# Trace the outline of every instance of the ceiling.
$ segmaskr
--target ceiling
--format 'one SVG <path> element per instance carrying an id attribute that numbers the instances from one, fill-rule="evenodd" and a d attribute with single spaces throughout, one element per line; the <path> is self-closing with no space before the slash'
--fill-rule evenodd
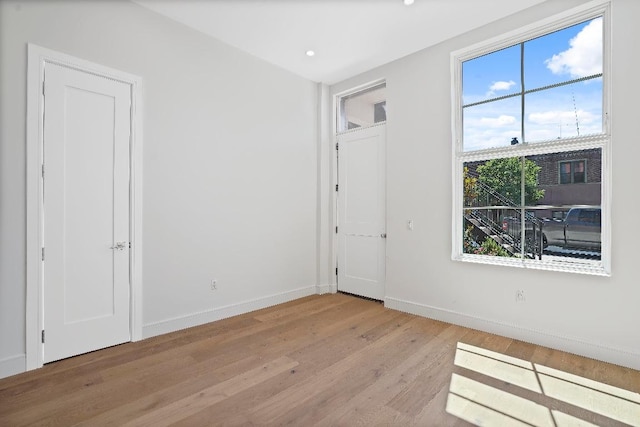
<path id="1" fill-rule="evenodd" d="M 392 61 L 545 1 L 540 0 L 415 0 L 414 4 L 405 7 L 402 0 L 134 0 L 136 3 L 184 24 L 262 59 L 313 81 L 332 84 L 388 62 Z M 310 58 L 304 53 L 312 49 L 316 54 Z"/>

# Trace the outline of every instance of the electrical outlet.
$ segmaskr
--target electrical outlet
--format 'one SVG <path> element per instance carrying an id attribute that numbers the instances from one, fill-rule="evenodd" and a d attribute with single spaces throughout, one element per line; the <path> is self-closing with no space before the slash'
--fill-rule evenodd
<path id="1" fill-rule="evenodd" d="M 217 279 L 212 279 L 210 285 L 212 291 L 217 290 Z"/>
<path id="2" fill-rule="evenodd" d="M 526 300 L 524 290 L 517 290 L 516 293 L 516 302 L 525 302 Z"/>

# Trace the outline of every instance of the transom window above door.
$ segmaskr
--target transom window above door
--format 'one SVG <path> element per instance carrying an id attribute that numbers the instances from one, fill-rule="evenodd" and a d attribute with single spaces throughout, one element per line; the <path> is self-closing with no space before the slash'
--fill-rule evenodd
<path id="1" fill-rule="evenodd" d="M 382 83 L 354 93 L 340 97 L 338 102 L 337 129 L 339 133 L 353 129 L 369 127 L 386 121 L 387 112 L 386 99 L 386 83 Z"/>

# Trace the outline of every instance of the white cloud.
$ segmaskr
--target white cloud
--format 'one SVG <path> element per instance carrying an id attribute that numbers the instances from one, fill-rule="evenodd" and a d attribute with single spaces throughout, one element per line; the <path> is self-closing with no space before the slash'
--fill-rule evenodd
<path id="1" fill-rule="evenodd" d="M 498 81 L 493 83 L 490 87 L 488 92 L 486 93 L 485 98 L 492 98 L 496 96 L 496 92 L 499 91 L 504 91 L 508 90 L 516 84 L 514 81 L 510 80 L 511 81 Z"/>
<path id="2" fill-rule="evenodd" d="M 517 122 L 514 116 L 505 115 L 501 115 L 497 117 L 483 117 L 478 121 L 484 126 L 495 128 L 509 126 Z"/>
<path id="3" fill-rule="evenodd" d="M 513 137 L 518 137 L 520 140 L 520 122 L 516 117 L 507 115 L 497 115 L 493 117 L 483 116 L 473 118 L 469 117 L 465 119 L 464 143 L 465 151 L 508 146 Z"/>
<path id="4" fill-rule="evenodd" d="M 531 142 L 556 139 L 562 137 L 573 137 L 581 135 L 597 134 L 602 132 L 602 116 L 592 112 L 581 110 L 576 111 L 568 110 L 563 111 L 548 111 L 528 114 L 528 119 L 525 125 L 526 140 Z"/>
<path id="5" fill-rule="evenodd" d="M 497 91 L 504 91 L 509 89 L 512 87 L 516 84 L 514 81 L 510 80 L 511 81 L 498 81 L 493 83 L 490 88 L 490 91 L 494 92 Z"/>
<path id="6" fill-rule="evenodd" d="M 601 73 L 603 71 L 602 58 L 602 17 L 592 21 L 586 26 L 573 38 L 569 42 L 570 48 L 553 56 L 545 61 L 546 67 L 555 74 L 570 74 L 572 78 L 578 78 Z"/>
<path id="7" fill-rule="evenodd" d="M 567 123 L 575 123 L 577 118 L 578 122 L 586 124 L 592 123 L 597 119 L 601 118 L 590 112 L 582 110 L 578 110 L 577 112 L 564 110 L 566 111 L 550 111 L 534 113 L 529 114 L 528 118 L 530 122 L 540 125 L 545 125 L 549 124 L 556 125 L 563 125 Z"/>

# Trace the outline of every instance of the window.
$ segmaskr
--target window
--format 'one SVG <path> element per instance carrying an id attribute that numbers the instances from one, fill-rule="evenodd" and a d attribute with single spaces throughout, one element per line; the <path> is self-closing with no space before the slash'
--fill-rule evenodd
<path id="1" fill-rule="evenodd" d="M 455 89 L 452 115 L 454 134 L 453 259 L 467 261 L 609 275 L 608 237 L 610 233 L 605 220 L 608 216 L 609 176 L 606 167 L 610 142 L 607 124 L 608 101 L 607 44 L 608 3 L 602 2 L 595 6 L 581 7 L 497 39 L 452 53 L 452 83 Z M 581 228 L 568 226 L 573 220 L 581 222 Z M 585 215 L 592 218 L 591 222 L 581 220 Z"/>
<path id="2" fill-rule="evenodd" d="M 376 123 L 385 122 L 386 120 L 386 101 L 385 101 L 374 104 L 374 122 Z"/>
<path id="3" fill-rule="evenodd" d="M 578 222 L 581 223 L 601 225 L 600 210 L 594 209 L 580 209 L 578 217 Z"/>
<path id="4" fill-rule="evenodd" d="M 559 182 L 561 184 L 582 183 L 586 182 L 585 180 L 586 176 L 585 169 L 585 160 L 580 160 L 578 161 L 565 161 L 559 163 L 559 169 L 560 173 Z"/>
<path id="5" fill-rule="evenodd" d="M 338 132 L 342 132 L 356 128 L 372 126 L 386 121 L 386 84 L 382 83 L 374 86 L 339 98 L 338 109 L 338 121 L 337 126 Z"/>

